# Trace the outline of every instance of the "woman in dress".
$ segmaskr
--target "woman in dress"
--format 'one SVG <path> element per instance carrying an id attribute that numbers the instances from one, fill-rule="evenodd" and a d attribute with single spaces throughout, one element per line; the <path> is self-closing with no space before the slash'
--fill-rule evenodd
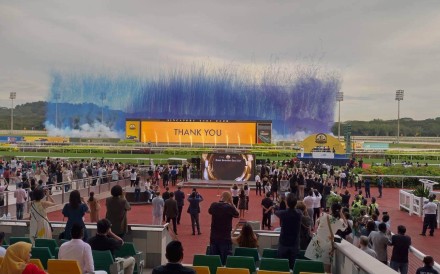
<path id="1" fill-rule="evenodd" d="M 274 200 L 277 200 L 278 196 L 278 181 L 276 176 L 274 176 L 271 180 L 271 185 L 270 192 L 272 196 L 273 201 Z"/>
<path id="2" fill-rule="evenodd" d="M 130 205 L 126 199 L 121 186 L 119 185 L 114 185 L 111 190 L 111 197 L 106 198 L 106 218 L 111 222 L 112 226 L 112 231 L 119 237 L 123 238 L 127 231 L 128 224 L 127 221 L 127 211 L 131 210 Z"/>
<path id="3" fill-rule="evenodd" d="M 243 219 L 244 219 L 245 215 L 246 205 L 246 198 L 245 191 L 244 189 L 240 189 L 239 200 L 238 205 L 239 213 L 239 217 Z"/>
<path id="4" fill-rule="evenodd" d="M 233 204 L 236 205 L 234 206 L 238 208 L 239 196 L 239 190 L 237 184 L 233 184 L 233 185 L 230 190 L 231 190 L 231 193 Z"/>
<path id="5" fill-rule="evenodd" d="M 249 206 L 249 200 L 250 188 L 248 184 L 249 183 L 244 183 L 244 187 L 243 188 L 245 192 L 246 200 L 246 208 L 244 209 L 248 210 Z"/>
<path id="6" fill-rule="evenodd" d="M 100 218 L 99 215 L 100 209 L 101 207 L 99 202 L 94 196 L 94 192 L 90 192 L 88 201 L 87 202 L 90 212 L 90 221 L 93 223 L 97 223 Z"/>
<path id="7" fill-rule="evenodd" d="M 33 192 L 33 200 L 30 206 L 30 236 L 33 241 L 37 238 L 41 238 L 52 239 L 52 229 L 49 221 L 47 217 L 46 208 L 56 205 L 53 199 L 49 194 L 47 189 L 43 190 L 41 187 L 37 187 Z M 46 196 L 46 202 L 41 200 Z"/>
<path id="8" fill-rule="evenodd" d="M 8 247 L 6 253 L 0 266 L 0 273 L 9 274 L 48 274 L 43 270 L 39 269 L 34 263 L 30 263 L 31 253 L 32 244 L 24 242 L 18 242 Z"/>
<path id="9" fill-rule="evenodd" d="M 65 204 L 64 209 L 63 207 L 62 213 L 64 217 L 68 218 L 67 221 L 64 233 L 64 239 L 69 240 L 71 239 L 71 229 L 74 223 L 80 224 L 84 230 L 84 235 L 83 239 L 86 240 L 88 235 L 83 219 L 85 214 L 90 212 L 88 207 L 85 202 L 83 197 L 81 197 L 78 190 L 73 190 L 70 194 L 69 199 L 69 203 Z"/>
<path id="10" fill-rule="evenodd" d="M 325 272 L 331 273 L 331 264 L 334 252 L 333 241 L 334 234 L 339 230 L 345 230 L 347 227 L 347 222 L 343 213 L 342 214 L 341 205 L 336 203 L 331 206 L 331 214 L 324 213 L 318 220 L 318 226 L 317 233 L 313 237 L 307 248 L 305 253 L 305 257 L 314 260 L 323 262 Z"/>

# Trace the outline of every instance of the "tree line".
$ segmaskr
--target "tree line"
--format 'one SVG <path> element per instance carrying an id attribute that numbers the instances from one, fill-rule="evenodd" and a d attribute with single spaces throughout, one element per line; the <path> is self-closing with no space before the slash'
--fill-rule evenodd
<path id="1" fill-rule="evenodd" d="M 46 119 L 47 106 L 47 102 L 41 101 L 14 106 L 14 129 L 17 130 L 44 130 L 44 123 Z M 343 134 L 345 125 L 350 124 L 351 126 L 351 134 L 357 136 L 397 136 L 397 120 L 387 120 L 375 119 L 371 121 L 348 121 L 341 124 L 341 134 Z M 414 120 L 411 118 L 400 118 L 400 132 L 401 136 L 413 136 L 436 137 L 440 136 L 440 117 L 422 120 Z M 0 130 L 6 130 L 10 129 L 10 123 L 11 113 L 10 108 L 0 108 Z M 336 136 L 338 132 L 338 124 L 336 121 L 331 130 Z"/>
<path id="2" fill-rule="evenodd" d="M 343 135 L 345 126 L 349 124 L 351 125 L 351 135 L 360 136 L 397 136 L 397 120 L 387 120 L 375 119 L 371 121 L 348 121 L 341 124 L 341 135 Z M 400 135 L 414 137 L 420 136 L 425 137 L 440 137 L 440 117 L 422 120 L 414 120 L 411 118 L 400 118 Z M 338 133 L 338 123 L 336 122 L 332 127 L 332 131 L 336 136 Z"/>

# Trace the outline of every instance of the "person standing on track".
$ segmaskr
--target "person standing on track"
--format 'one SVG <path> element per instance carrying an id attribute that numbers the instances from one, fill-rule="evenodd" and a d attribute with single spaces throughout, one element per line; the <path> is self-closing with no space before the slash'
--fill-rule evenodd
<path id="1" fill-rule="evenodd" d="M 436 216 L 437 205 L 433 202 L 435 198 L 435 195 L 431 195 L 429 198 L 429 202 L 423 206 L 424 216 L 425 214 L 423 225 L 423 229 L 421 234 L 419 235 L 424 236 L 426 236 L 426 231 L 429 226 L 430 230 L 430 236 L 434 236 L 434 231 L 436 224 Z"/>
<path id="2" fill-rule="evenodd" d="M 184 206 L 185 194 L 181 189 L 181 186 L 178 186 L 178 188 L 174 193 L 174 197 L 177 203 L 178 209 L 177 224 L 179 225 L 180 223 L 183 206 Z"/>

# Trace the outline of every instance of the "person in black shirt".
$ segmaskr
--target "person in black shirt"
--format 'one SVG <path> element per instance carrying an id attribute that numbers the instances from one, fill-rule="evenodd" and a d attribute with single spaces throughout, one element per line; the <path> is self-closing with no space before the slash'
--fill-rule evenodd
<path id="1" fill-rule="evenodd" d="M 293 195 L 289 193 L 286 198 L 286 202 L 288 209 L 275 211 L 275 215 L 280 218 L 281 227 L 281 231 L 279 239 L 278 250 L 278 257 L 288 259 L 290 268 L 293 268 L 296 257 L 299 250 L 299 235 L 301 223 L 302 213 L 295 208 L 297 203 L 297 199 Z"/>
<path id="2" fill-rule="evenodd" d="M 263 211 L 262 226 L 261 226 L 263 231 L 265 227 L 266 226 L 270 231 L 271 227 L 271 218 L 273 206 L 273 201 L 272 201 L 270 193 L 266 193 L 264 200 L 263 198 L 261 204 Z"/>
<path id="3" fill-rule="evenodd" d="M 340 195 L 342 198 L 341 202 L 341 206 L 344 207 L 349 208 L 349 201 L 351 196 L 348 190 L 347 191 L 346 189 L 345 194 L 340 194 Z"/>
<path id="4" fill-rule="evenodd" d="M 191 268 L 183 266 L 181 262 L 183 258 L 183 248 L 181 242 L 176 240 L 170 242 L 166 247 L 166 252 L 165 256 L 169 262 L 165 265 L 158 266 L 153 269 L 152 274 L 196 274 L 195 270 Z"/>
<path id="5" fill-rule="evenodd" d="M 166 201 L 166 200 L 170 198 L 170 194 L 169 187 L 166 187 L 165 189 L 166 191 L 162 194 L 162 198 L 164 201 L 165 203 Z M 165 222 L 165 210 L 163 213 L 163 222 Z"/>
<path id="6" fill-rule="evenodd" d="M 180 223 L 181 215 L 184 204 L 185 196 L 184 192 L 181 190 L 181 186 L 178 186 L 178 190 L 174 192 L 174 199 L 176 200 L 178 208 L 177 224 L 179 225 Z"/>
<path id="7" fill-rule="evenodd" d="M 429 256 L 427 256 L 423 258 L 424 265 L 425 263 L 424 267 L 421 267 L 417 269 L 416 274 L 440 274 L 433 268 L 434 262 L 434 261 L 433 257 Z"/>
<path id="8" fill-rule="evenodd" d="M 210 246 L 210 255 L 220 255 L 221 260 L 223 265 L 225 265 L 227 256 L 232 254 L 232 243 L 231 239 L 232 223 L 232 218 L 239 218 L 239 212 L 233 203 L 231 194 L 227 190 L 221 194 L 221 201 L 212 203 L 208 211 L 212 216 L 211 221 Z"/>
<path id="9" fill-rule="evenodd" d="M 393 245 L 393 249 L 390 263 L 390 267 L 396 271 L 400 271 L 401 274 L 408 274 L 408 257 L 409 249 L 411 245 L 411 239 L 409 236 L 405 235 L 406 231 L 406 227 L 400 224 L 397 229 L 398 229 L 398 234 L 392 236 L 391 241 L 389 245 Z"/>
<path id="10" fill-rule="evenodd" d="M 114 251 L 122 246 L 124 242 L 122 239 L 111 231 L 111 222 L 107 219 L 102 219 L 97 222 L 97 233 L 95 237 L 90 238 L 88 242 L 90 245 L 92 250 L 104 251 L 109 250 L 111 251 L 112 255 L 114 255 Z M 124 274 L 129 274 L 133 273 L 134 268 L 135 264 L 135 259 L 132 257 L 125 258 L 121 258 L 123 261 Z"/>

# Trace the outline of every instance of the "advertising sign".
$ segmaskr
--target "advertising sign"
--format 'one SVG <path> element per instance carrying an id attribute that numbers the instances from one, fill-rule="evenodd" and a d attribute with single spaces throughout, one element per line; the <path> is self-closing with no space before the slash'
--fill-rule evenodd
<path id="1" fill-rule="evenodd" d="M 140 121 L 132 120 L 127 120 L 126 123 L 126 139 L 131 140 L 139 141 L 140 139 Z"/>
<path id="2" fill-rule="evenodd" d="M 258 123 L 257 126 L 257 143 L 271 143 L 272 124 L 270 123 Z"/>
<path id="3" fill-rule="evenodd" d="M 256 122 L 216 122 L 194 121 L 154 121 L 141 121 L 141 134 L 140 138 L 142 142 L 161 143 L 166 143 L 191 144 L 195 143 L 204 144 L 219 144 L 240 145 L 245 144 L 252 145 L 256 143 Z"/>
<path id="4" fill-rule="evenodd" d="M 40 142 L 45 143 L 43 142 L 54 143 L 65 143 L 69 142 L 70 139 L 65 137 L 55 137 L 43 136 L 45 137 L 37 136 L 24 136 L 23 139 L 24 142 Z"/>
<path id="5" fill-rule="evenodd" d="M 201 169 L 202 171 L 202 178 L 205 180 L 224 180 L 245 181 L 254 180 L 255 168 L 255 156 L 252 154 L 245 154 L 223 153 L 207 153 L 202 155 Z"/>
<path id="6" fill-rule="evenodd" d="M 23 137 L 21 136 L 0 136 L 0 143 L 14 143 L 23 141 Z"/>
<path id="7" fill-rule="evenodd" d="M 389 143 L 384 143 L 368 142 L 364 142 L 363 144 L 363 148 L 366 149 L 371 149 L 384 150 L 388 150 L 389 148 Z"/>

